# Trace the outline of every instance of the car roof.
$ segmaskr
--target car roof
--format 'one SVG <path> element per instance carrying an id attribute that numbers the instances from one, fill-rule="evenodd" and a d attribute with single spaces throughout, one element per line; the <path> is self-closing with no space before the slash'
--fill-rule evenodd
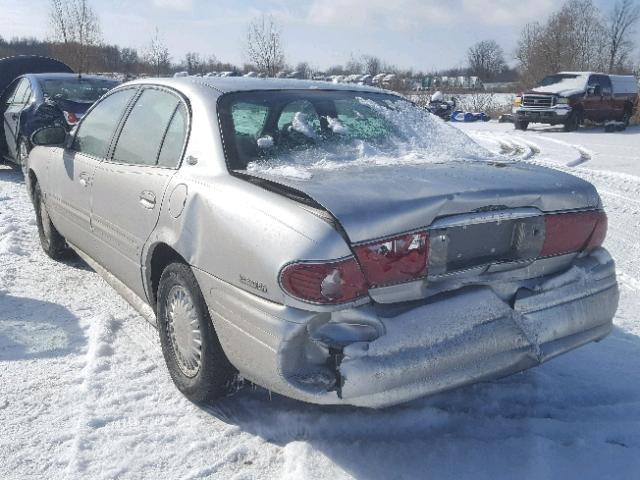
<path id="1" fill-rule="evenodd" d="M 26 74 L 22 76 L 40 80 L 68 79 L 75 79 L 80 78 L 84 80 L 110 80 L 115 82 L 119 81 L 115 79 L 110 77 L 105 76 L 93 75 L 79 75 L 75 73 L 38 73 L 34 74 Z"/>
<path id="2" fill-rule="evenodd" d="M 206 86 L 214 89 L 221 93 L 227 93 L 245 91 L 268 90 L 294 90 L 306 89 L 354 91 L 381 93 L 395 93 L 385 90 L 368 86 L 336 83 L 321 81 L 290 79 L 265 79 L 250 77 L 183 77 L 179 78 L 147 78 L 128 82 L 132 84 L 160 84 L 180 90 L 188 90 L 196 85 Z"/>

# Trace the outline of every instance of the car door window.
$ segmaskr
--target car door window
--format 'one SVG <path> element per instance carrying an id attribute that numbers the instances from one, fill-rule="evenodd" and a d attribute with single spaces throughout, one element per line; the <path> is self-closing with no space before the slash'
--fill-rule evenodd
<path id="1" fill-rule="evenodd" d="M 166 167 L 175 168 L 179 166 L 186 136 L 187 120 L 187 112 L 185 106 L 181 103 L 175 111 L 164 138 L 161 148 L 158 160 L 158 165 Z"/>
<path id="2" fill-rule="evenodd" d="M 74 139 L 73 150 L 85 154 L 99 158 L 103 158 L 106 154 L 113 135 L 125 109 L 136 92 L 136 89 L 127 89 L 113 93 L 101 101 L 89 112 L 80 125 Z"/>
<path id="3" fill-rule="evenodd" d="M 612 85 L 609 77 L 605 75 L 601 75 L 603 76 L 599 76 L 599 82 L 601 86 L 602 95 L 606 96 L 610 96 L 612 93 Z"/>
<path id="4" fill-rule="evenodd" d="M 596 91 L 601 89 L 601 88 L 599 79 L 597 75 L 592 75 L 589 77 L 588 86 L 588 90 L 592 93 L 590 94 L 594 95 L 599 92 Z"/>
<path id="5" fill-rule="evenodd" d="M 12 104 L 16 105 L 23 104 L 27 93 L 30 89 L 29 82 L 26 78 L 23 78 L 18 85 L 11 101 Z"/>
<path id="6" fill-rule="evenodd" d="M 113 161 L 118 163 L 142 165 L 156 165 L 162 142 L 173 115 L 180 102 L 178 97 L 168 92 L 154 88 L 150 88 L 143 91 L 135 103 L 122 129 L 113 154 Z"/>

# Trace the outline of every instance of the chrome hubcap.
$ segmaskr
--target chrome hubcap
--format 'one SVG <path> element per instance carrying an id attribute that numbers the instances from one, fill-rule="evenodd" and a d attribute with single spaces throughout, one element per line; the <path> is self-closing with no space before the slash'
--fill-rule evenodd
<path id="1" fill-rule="evenodd" d="M 167 324 L 167 333 L 171 343 L 173 351 L 179 367 L 183 374 L 189 377 L 195 376 L 199 371 L 201 364 L 202 333 L 196 309 L 190 294 L 185 288 L 179 285 L 175 285 L 170 289 L 166 302 Z"/>
<path id="2" fill-rule="evenodd" d="M 49 216 L 44 203 L 41 198 L 39 207 L 40 211 L 40 215 L 43 233 L 47 244 L 51 243 L 50 242 L 51 234 L 51 224 Z"/>

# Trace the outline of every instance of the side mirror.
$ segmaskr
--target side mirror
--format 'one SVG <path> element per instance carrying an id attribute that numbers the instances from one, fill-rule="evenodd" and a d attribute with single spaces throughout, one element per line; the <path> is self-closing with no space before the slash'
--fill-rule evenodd
<path id="1" fill-rule="evenodd" d="M 33 145 L 48 146 L 58 146 L 65 145 L 67 140 L 67 132 L 62 126 L 49 126 L 48 127 L 44 127 L 37 130 L 31 135 L 31 141 Z"/>
<path id="2" fill-rule="evenodd" d="M 602 94 L 602 90 L 601 85 L 595 85 L 593 95 L 596 96 L 601 96 Z"/>

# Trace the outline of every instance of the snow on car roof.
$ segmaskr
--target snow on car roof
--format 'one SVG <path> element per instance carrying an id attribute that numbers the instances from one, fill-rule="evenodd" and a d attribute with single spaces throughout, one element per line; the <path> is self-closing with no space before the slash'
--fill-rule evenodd
<path id="1" fill-rule="evenodd" d="M 79 74 L 75 73 L 36 73 L 34 74 L 26 74 L 23 76 L 32 77 L 38 79 L 71 79 L 78 78 Z M 118 81 L 111 77 L 106 76 L 94 75 L 85 75 L 84 74 L 80 75 L 80 79 L 95 80 L 111 80 Z"/>
<path id="2" fill-rule="evenodd" d="M 295 89 L 320 89 L 343 90 L 373 92 L 381 92 L 382 90 L 374 87 L 362 86 L 350 84 L 340 84 L 322 81 L 291 79 L 264 79 L 248 77 L 191 77 L 187 79 L 198 83 L 204 83 L 222 92 L 227 93 L 237 91 L 262 90 Z"/>
<path id="3" fill-rule="evenodd" d="M 282 79 L 246 77 L 193 77 L 171 78 L 148 78 L 137 80 L 131 83 L 153 83 L 160 84 L 177 88 L 189 86 L 196 84 L 210 87 L 222 93 L 228 93 L 240 91 L 271 90 L 294 89 L 310 89 L 355 91 L 389 93 L 385 90 L 374 87 L 351 84 L 342 84 L 323 81 L 291 79 Z"/>

